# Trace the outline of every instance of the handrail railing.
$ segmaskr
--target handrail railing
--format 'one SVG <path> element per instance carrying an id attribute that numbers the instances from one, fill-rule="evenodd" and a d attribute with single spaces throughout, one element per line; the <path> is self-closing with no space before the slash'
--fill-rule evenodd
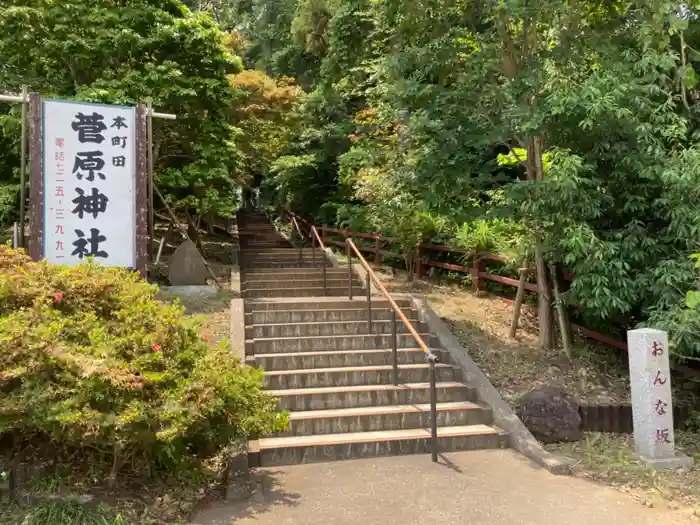
<path id="1" fill-rule="evenodd" d="M 437 462 L 438 458 L 437 415 L 436 366 L 438 358 L 430 349 L 383 285 L 355 244 L 351 239 L 347 237 L 346 242 L 348 247 L 349 289 L 350 298 L 352 298 L 352 265 L 351 250 L 354 252 L 367 273 L 366 278 L 367 297 L 369 313 L 369 329 L 371 334 L 371 293 L 370 280 L 374 281 L 377 288 L 388 301 L 392 308 L 392 340 L 393 362 L 393 373 L 394 385 L 398 385 L 397 333 L 396 320 L 397 315 L 408 330 L 420 348 L 425 353 L 429 366 L 431 429 L 431 443 L 432 461 Z"/>
<path id="2" fill-rule="evenodd" d="M 392 376 L 394 387 L 399 385 L 398 371 L 398 348 L 397 315 L 425 355 L 429 365 L 430 412 L 431 422 L 431 450 L 433 462 L 438 462 L 437 407 L 436 371 L 436 364 L 439 360 L 426 344 L 418 332 L 388 292 L 350 237 L 346 237 L 346 248 L 348 264 L 348 296 L 352 301 L 353 295 L 353 270 L 352 255 L 355 254 L 366 271 L 366 296 L 368 316 L 368 334 L 373 334 L 372 317 L 372 305 L 371 284 L 373 280 L 376 287 L 388 301 L 391 307 Z M 320 247 L 324 255 L 320 258 L 323 270 L 323 284 L 324 294 L 327 294 L 327 286 L 325 248 L 322 238 L 313 224 L 304 221 L 310 230 L 308 235 L 311 239 L 314 266 L 316 266 L 316 245 Z M 293 224 L 299 234 L 301 241 L 305 238 L 295 215 L 291 214 Z M 302 260 L 300 247 L 300 263 Z"/>
<path id="3" fill-rule="evenodd" d="M 389 293 L 369 265 L 366 260 L 352 240 L 348 238 L 347 241 L 349 245 L 355 253 L 362 265 L 371 277 L 377 287 L 387 299 L 397 314 L 400 319 L 405 325 L 424 353 L 430 357 L 436 357 L 428 347 L 397 304 L 391 297 Z"/>
<path id="4" fill-rule="evenodd" d="M 322 249 L 321 250 L 325 252 L 325 246 L 320 235 L 319 234 L 315 226 L 311 225 L 311 231 L 313 235 L 316 239 L 316 242 L 318 242 L 318 246 Z"/>
<path id="5" fill-rule="evenodd" d="M 316 265 L 316 249 L 317 243 L 322 252 L 321 261 L 322 268 L 323 282 L 324 295 L 327 295 L 327 269 L 326 252 L 326 248 L 315 226 L 311 225 L 311 230 L 310 234 L 312 242 L 312 257 L 314 268 Z"/>
<path id="6" fill-rule="evenodd" d="M 303 263 L 302 262 L 303 246 L 304 235 L 297 221 L 296 216 L 292 213 L 292 221 L 295 228 L 298 233 L 299 237 L 299 246 L 298 250 L 299 256 L 299 264 Z"/>

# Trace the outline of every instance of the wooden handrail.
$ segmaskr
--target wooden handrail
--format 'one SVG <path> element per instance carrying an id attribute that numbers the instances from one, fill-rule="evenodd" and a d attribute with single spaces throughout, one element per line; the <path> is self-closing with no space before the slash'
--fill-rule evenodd
<path id="1" fill-rule="evenodd" d="M 392 298 L 388 292 L 369 265 L 352 240 L 348 238 L 347 242 L 359 259 L 361 263 L 370 276 L 378 288 L 386 298 L 418 344 L 422 351 L 427 355 L 428 359 L 436 360 L 437 358 L 428 347 L 415 329 L 412 324 L 404 314 L 401 309 Z M 350 260 L 347 264 L 351 264 Z"/>
<path id="2" fill-rule="evenodd" d="M 300 227 L 294 214 L 292 214 L 292 220 L 294 225 L 300 236 L 300 239 L 304 239 L 304 235 L 300 228 Z"/>
<path id="3" fill-rule="evenodd" d="M 311 225 L 311 231 L 313 235 L 316 239 L 321 250 L 325 252 L 326 247 L 325 246 L 321 239 L 315 226 Z"/>

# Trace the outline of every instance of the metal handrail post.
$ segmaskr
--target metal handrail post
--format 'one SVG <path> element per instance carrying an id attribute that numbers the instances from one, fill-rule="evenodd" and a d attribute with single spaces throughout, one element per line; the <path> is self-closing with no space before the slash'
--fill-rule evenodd
<path id="1" fill-rule="evenodd" d="M 393 365 L 392 370 L 392 377 L 394 386 L 398 386 L 398 357 L 397 350 L 398 352 L 397 322 L 397 318 L 396 311 L 392 309 L 391 314 L 391 325 L 392 357 L 392 361 Z"/>
<path id="2" fill-rule="evenodd" d="M 328 294 L 327 287 L 327 265 L 325 259 L 325 255 L 322 263 L 323 277 L 324 295 L 328 296 L 326 295 Z"/>
<path id="3" fill-rule="evenodd" d="M 315 227 L 316 226 L 311 225 L 310 235 L 314 238 L 319 247 L 321 251 L 321 260 L 323 279 L 324 295 L 327 296 L 328 295 L 327 288 L 327 268 L 326 249 L 324 244 Z"/>
<path id="4" fill-rule="evenodd" d="M 346 239 L 346 246 L 348 270 L 348 295 L 350 300 L 353 300 L 352 271 L 351 251 L 350 248 L 349 239 Z"/>
<path id="5" fill-rule="evenodd" d="M 371 292 L 371 280 L 370 275 L 368 272 L 366 275 L 366 294 L 367 302 L 368 324 L 368 333 L 372 335 L 372 315 Z"/>
<path id="6" fill-rule="evenodd" d="M 431 444 L 432 462 L 438 462 L 438 452 L 437 417 L 437 401 L 436 378 L 436 367 L 437 357 L 431 354 L 427 356 L 429 364 L 430 399 L 431 429 Z"/>
<path id="7" fill-rule="evenodd" d="M 312 240 L 312 265 L 315 269 L 316 267 L 316 238 L 312 235 L 311 234 Z"/>

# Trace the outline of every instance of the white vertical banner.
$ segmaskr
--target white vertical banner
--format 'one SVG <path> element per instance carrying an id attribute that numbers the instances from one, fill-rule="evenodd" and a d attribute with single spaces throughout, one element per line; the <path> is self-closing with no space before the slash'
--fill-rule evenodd
<path id="1" fill-rule="evenodd" d="M 43 103 L 43 130 L 44 258 L 51 263 L 73 265 L 93 257 L 95 261 L 105 266 L 136 267 L 136 208 L 135 204 L 136 184 L 136 129 L 135 108 L 131 107 L 50 100 Z"/>

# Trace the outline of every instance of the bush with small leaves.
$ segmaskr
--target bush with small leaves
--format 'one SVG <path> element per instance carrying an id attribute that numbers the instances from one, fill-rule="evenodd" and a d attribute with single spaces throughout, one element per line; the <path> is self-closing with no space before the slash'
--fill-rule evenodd
<path id="1" fill-rule="evenodd" d="M 124 468 L 133 471 L 152 471 L 152 467 L 170 467 L 194 456 L 208 456 L 247 435 L 277 431 L 287 426 L 287 415 L 276 412 L 276 400 L 262 391 L 262 371 L 244 365 L 231 354 L 226 343 L 211 347 L 200 336 L 196 322 L 186 317 L 181 306 L 155 300 L 156 289 L 128 270 L 102 267 L 92 262 L 71 267 L 34 262 L 21 252 L 0 245 L 0 437 L 12 435 L 16 443 L 48 439 L 54 446 L 84 451 L 110 461 L 112 479 Z"/>

